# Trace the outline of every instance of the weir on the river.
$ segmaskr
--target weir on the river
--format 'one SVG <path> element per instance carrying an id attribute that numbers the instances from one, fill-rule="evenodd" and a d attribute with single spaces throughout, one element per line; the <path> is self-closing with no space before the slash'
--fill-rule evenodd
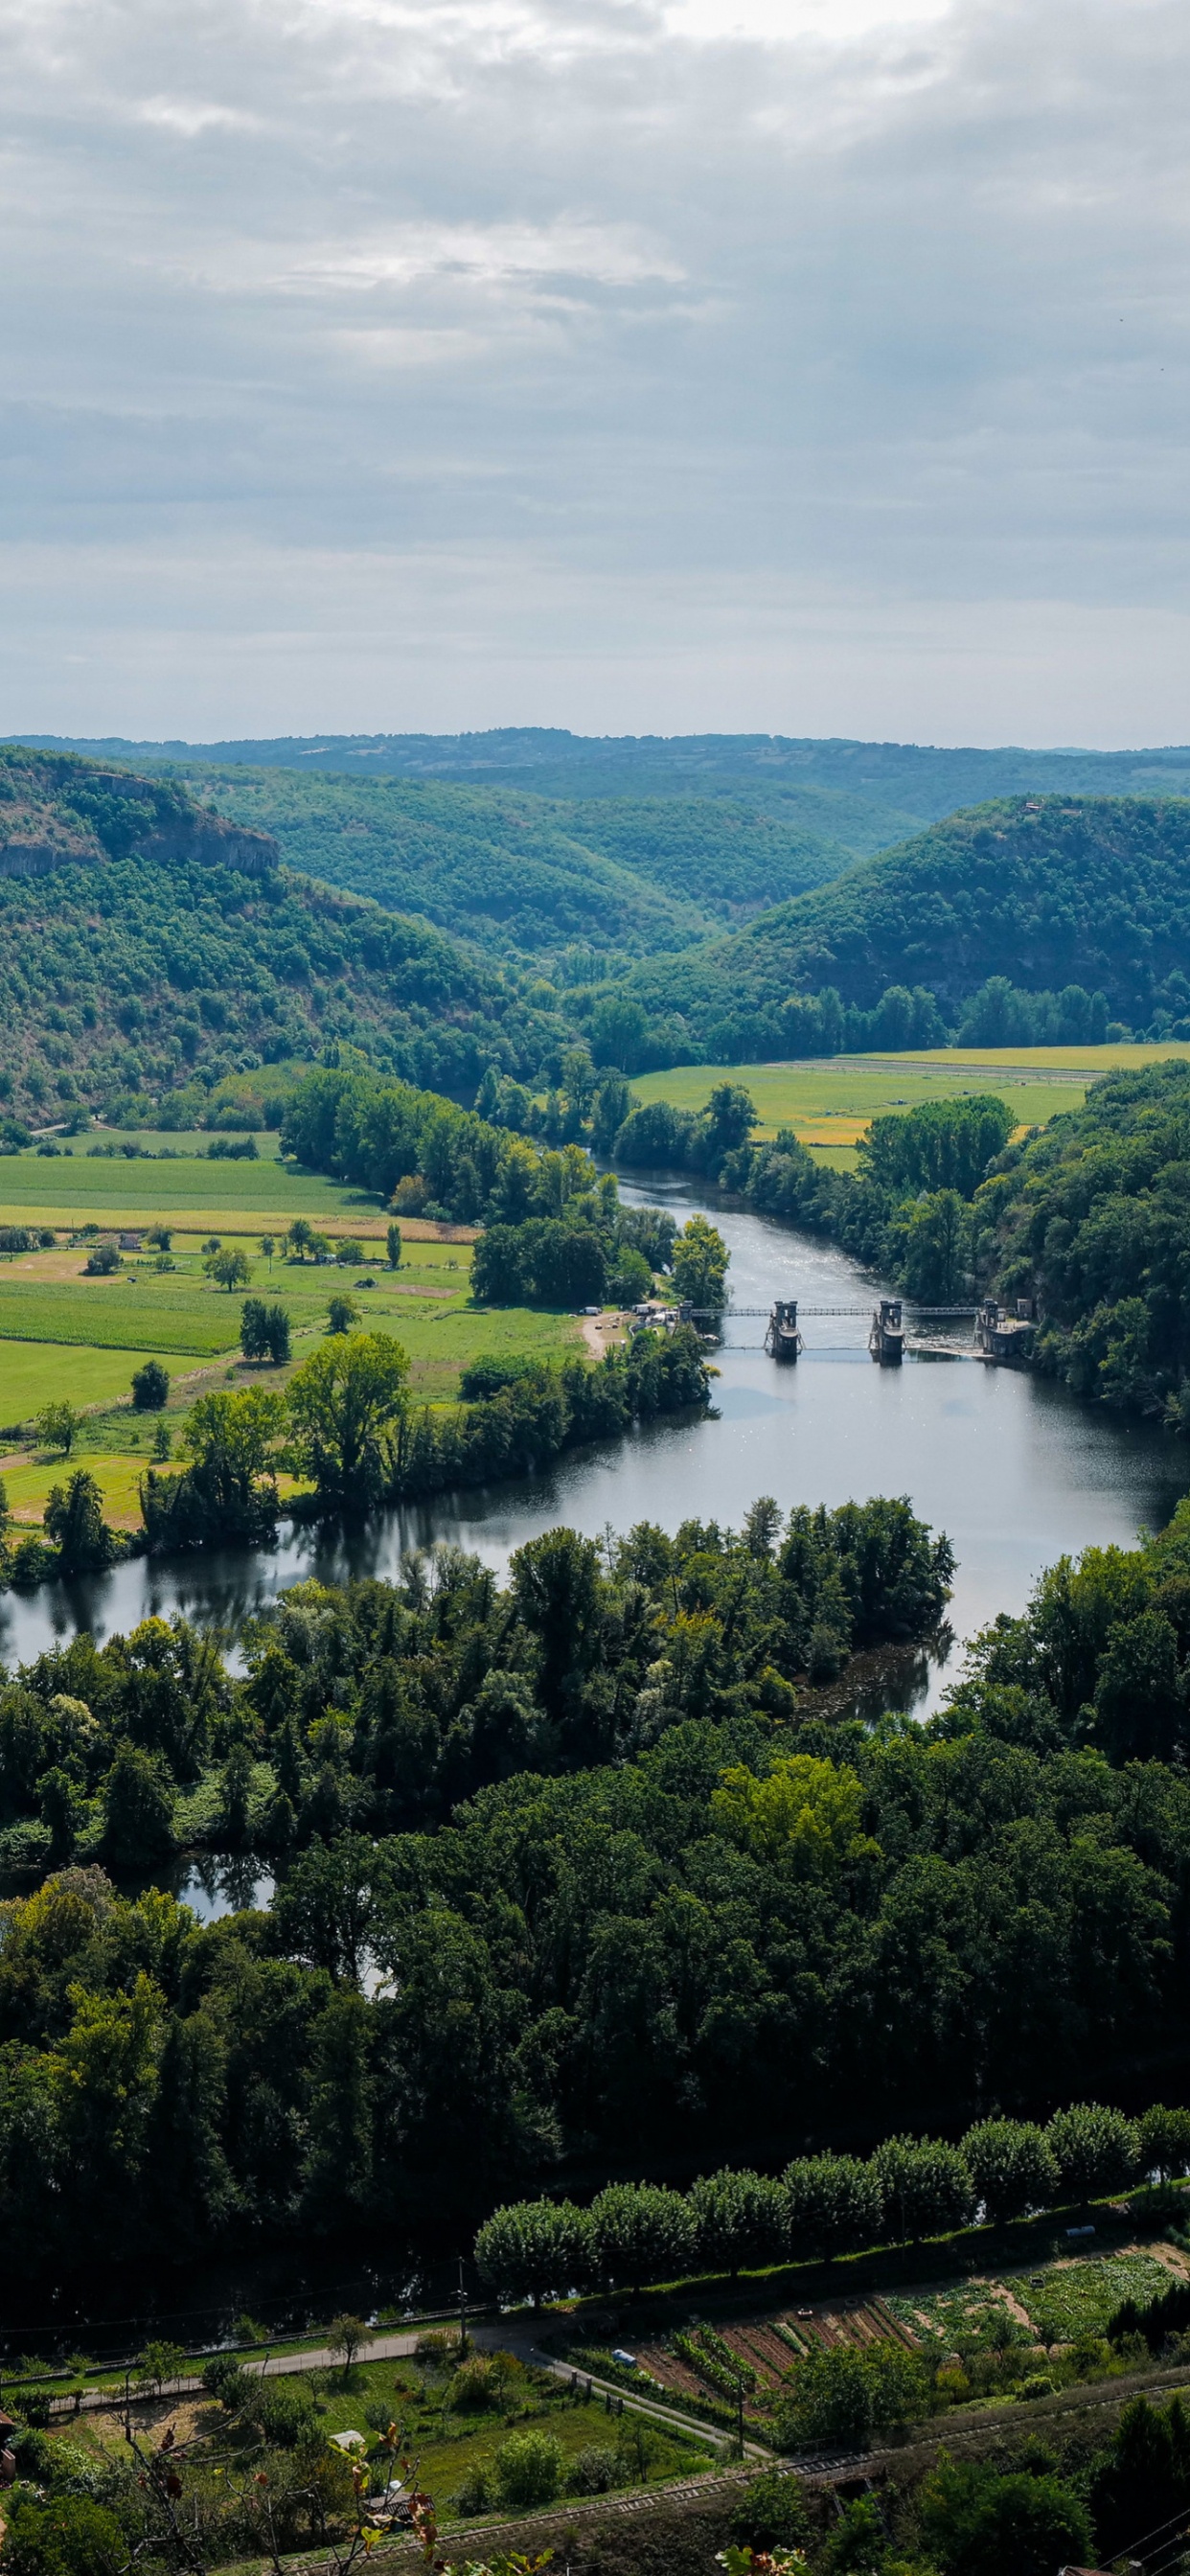
<path id="1" fill-rule="evenodd" d="M 808 1346 L 800 1327 L 802 1318 L 870 1319 L 868 1350 L 881 1365 L 899 1365 L 905 1351 L 923 1347 L 910 1339 L 901 1298 L 882 1296 L 875 1307 L 811 1304 L 787 1297 L 776 1298 L 770 1308 L 735 1304 L 714 1308 L 683 1304 L 672 1311 L 672 1320 L 708 1323 L 719 1333 L 725 1323 L 743 1319 L 768 1317 L 761 1347 L 776 1360 L 793 1363 Z M 1019 1365 L 1031 1352 L 1035 1324 L 1023 1300 L 1011 1318 L 994 1298 L 985 1298 L 977 1304 L 915 1305 L 912 1318 L 916 1324 L 975 1319 L 971 1356 L 999 1365 Z"/>

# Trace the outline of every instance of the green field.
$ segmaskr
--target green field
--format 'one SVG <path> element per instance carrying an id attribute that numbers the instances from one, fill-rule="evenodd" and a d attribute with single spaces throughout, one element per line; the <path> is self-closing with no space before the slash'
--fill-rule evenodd
<path id="1" fill-rule="evenodd" d="M 84 1152 L 46 1158 L 29 1151 L 0 1158 L 0 1223 L 42 1222 L 59 1226 L 151 1221 L 155 1215 L 174 1216 L 193 1210 L 196 1225 L 238 1213 L 249 1227 L 283 1229 L 298 1215 L 357 1224 L 366 1213 L 379 1225 L 382 1211 L 374 1198 L 313 1174 L 296 1172 L 270 1153 L 255 1161 L 210 1160 L 204 1155 L 181 1156 L 175 1161 L 157 1159 L 91 1158 Z"/>
<path id="2" fill-rule="evenodd" d="M 410 1391 L 416 1400 L 442 1403 L 457 1396 L 462 1369 L 481 1355 L 553 1358 L 582 1345 L 582 1325 L 571 1314 L 518 1310 L 476 1310 L 469 1303 L 470 1245 L 438 1240 L 408 1242 L 398 1274 L 381 1265 L 369 1245 L 348 1266 L 267 1261 L 252 1237 L 225 1230 L 224 1242 L 241 1242 L 252 1260 L 248 1286 L 228 1294 L 205 1279 L 200 1251 L 179 1228 L 171 1271 L 158 1271 L 153 1258 L 128 1255 L 115 1278 L 84 1279 L 82 1245 L 18 1256 L 0 1264 L 0 1422 L 10 1440 L 54 1397 L 66 1397 L 87 1414 L 69 1464 L 83 1464 L 97 1478 L 108 1517 L 123 1528 L 139 1523 L 139 1487 L 159 1419 L 131 1411 L 131 1374 L 152 1354 L 165 1363 L 173 1383 L 164 1419 L 175 1448 L 187 1407 L 205 1387 L 255 1382 L 263 1373 L 240 1360 L 239 1337 L 242 1296 L 255 1293 L 286 1307 L 294 1340 L 291 1368 L 263 1371 L 264 1383 L 280 1386 L 325 1335 L 331 1296 L 351 1297 L 361 1329 L 382 1329 L 402 1343 L 410 1362 Z M 67 1470 L 61 1455 L 27 1448 L 6 1458 L 3 1473 L 10 1508 L 20 1521 L 39 1521 L 50 1488 Z"/>
<path id="3" fill-rule="evenodd" d="M 633 1089 L 642 1102 L 663 1099 L 685 1109 L 702 1109 L 714 1084 L 726 1081 L 748 1088 L 759 1114 L 758 1137 L 770 1136 L 786 1125 L 826 1160 L 848 1166 L 857 1138 L 875 1115 L 969 1092 L 995 1092 L 1014 1108 L 1022 1125 L 1042 1124 L 1059 1111 L 1080 1106 L 1090 1082 L 1119 1066 L 1148 1066 L 1162 1056 L 1190 1057 L 1190 1045 L 1171 1042 L 1160 1047 L 1133 1045 L 1023 1049 L 937 1050 L 916 1055 L 856 1056 L 745 1065 L 685 1067 L 633 1078 Z"/>
<path id="4" fill-rule="evenodd" d="M 112 1350 L 101 1348 L 66 1347 L 50 1342 L 5 1342 L 0 1342 L 0 1421 L 9 1426 L 25 1420 L 50 1400 L 66 1392 L 78 1407 L 105 1403 L 127 1393 L 132 1371 L 155 1353 L 143 1348 Z"/>

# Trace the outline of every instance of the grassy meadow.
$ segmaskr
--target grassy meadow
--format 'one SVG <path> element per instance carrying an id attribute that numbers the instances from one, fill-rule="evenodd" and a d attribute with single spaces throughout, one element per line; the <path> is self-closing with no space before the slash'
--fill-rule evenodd
<path id="1" fill-rule="evenodd" d="M 724 1080 L 747 1087 L 759 1112 L 758 1137 L 767 1137 L 788 1126 L 823 1161 L 842 1169 L 852 1166 L 856 1141 L 874 1116 L 917 1106 L 921 1102 L 975 1092 L 994 1092 L 1016 1109 L 1021 1126 L 1040 1125 L 1059 1112 L 1079 1106 L 1094 1079 L 1121 1066 L 1149 1066 L 1162 1055 L 1190 1057 L 1190 1044 L 1171 1042 L 1160 1047 L 1130 1044 L 1078 1047 L 931 1050 L 915 1055 L 844 1056 L 750 1065 L 685 1067 L 633 1078 L 633 1089 L 643 1102 L 662 1098 L 683 1109 L 703 1108 L 714 1085 Z"/>
<path id="2" fill-rule="evenodd" d="M 161 1222 L 172 1230 L 167 1268 L 151 1247 L 125 1252 L 114 1276 L 86 1277 L 87 1242 L 79 1240 L 0 1260 L 0 1468 L 14 1520 L 36 1526 L 51 1487 L 79 1462 L 97 1477 L 108 1519 L 123 1528 L 139 1526 L 139 1484 L 163 1423 L 174 1457 L 186 1412 L 199 1392 L 261 1380 L 279 1386 L 325 1335 L 331 1295 L 351 1297 L 361 1326 L 393 1333 L 408 1353 L 413 1397 L 438 1403 L 456 1396 L 462 1370 L 479 1355 L 556 1357 L 582 1340 L 582 1325 L 570 1314 L 470 1308 L 470 1231 L 404 1219 L 401 1269 L 387 1268 L 385 1210 L 352 1189 L 287 1171 L 267 1136 L 258 1162 L 228 1162 L 180 1152 L 173 1162 L 96 1157 L 74 1150 L 51 1158 L 25 1154 L 0 1159 L 0 1224 L 140 1233 Z M 242 1360 L 239 1348 L 240 1309 L 245 1293 L 285 1305 L 294 1346 L 290 1370 L 261 1369 Z M 264 1256 L 260 1236 L 280 1238 L 296 1214 L 308 1215 L 333 1243 L 352 1238 L 352 1257 L 331 1266 Z M 68 1460 L 34 1446 L 31 1423 L 43 1405 L 65 1397 L 87 1416 Z M 163 1414 L 136 1414 L 131 1405 L 131 1376 L 150 1356 L 160 1359 L 171 1375 L 170 1399 Z M 249 1257 L 249 1285 L 229 1293 L 204 1275 L 204 1244 L 212 1239 Z"/>

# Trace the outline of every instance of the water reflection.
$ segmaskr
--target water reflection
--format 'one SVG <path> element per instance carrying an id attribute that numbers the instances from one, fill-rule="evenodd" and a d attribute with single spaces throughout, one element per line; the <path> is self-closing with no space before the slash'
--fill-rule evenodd
<path id="1" fill-rule="evenodd" d="M 674 1417 L 564 1458 L 549 1472 L 391 1512 L 359 1530 L 286 1530 L 270 1554 L 214 1554 L 174 1563 L 140 1560 L 83 1584 L 46 1586 L 28 1600 L 3 1599 L 0 1650 L 11 1663 L 87 1627 L 102 1637 L 152 1614 L 184 1613 L 229 1640 L 282 1590 L 304 1577 L 393 1576 L 409 1549 L 449 1537 L 501 1568 L 514 1548 L 563 1519 L 592 1536 L 648 1518 L 671 1530 L 691 1514 L 737 1526 L 757 1494 L 771 1492 L 783 1507 L 902 1492 L 934 1527 L 948 1531 L 959 1560 L 950 1623 L 959 1642 L 999 1612 L 1021 1610 L 1042 1567 L 1091 1543 L 1132 1545 L 1139 1530 L 1162 1527 L 1190 1479 L 1186 1453 L 1154 1425 L 1121 1421 L 1082 1405 L 1053 1383 L 976 1362 L 966 1328 L 935 1335 L 897 1371 L 874 1368 L 866 1351 L 868 1308 L 880 1284 L 832 1247 L 722 1201 L 696 1184 L 651 1175 L 623 1186 L 626 1198 L 665 1204 L 681 1219 L 698 1207 L 713 1215 L 732 1246 L 731 1292 L 736 1306 L 768 1306 L 774 1295 L 797 1295 L 804 1306 L 859 1307 L 858 1315 L 804 1317 L 805 1351 L 797 1366 L 780 1368 L 762 1353 L 763 1317 L 726 1319 L 713 1422 Z M 890 1668 L 887 1685 L 900 1705 L 929 1704 L 953 1673 L 961 1645 L 920 1667 L 909 1698 Z"/>

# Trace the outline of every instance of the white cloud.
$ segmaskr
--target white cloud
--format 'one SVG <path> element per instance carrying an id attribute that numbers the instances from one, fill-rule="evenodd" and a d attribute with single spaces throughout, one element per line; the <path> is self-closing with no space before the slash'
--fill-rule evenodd
<path id="1" fill-rule="evenodd" d="M 4 90 L 0 576 L 23 634 L 34 560 L 37 648 L 13 659 L 0 728 L 214 731 L 395 722 L 394 692 L 453 726 L 499 720 L 590 722 L 772 724 L 812 702 L 821 729 L 1052 739 L 1184 734 L 1188 268 L 1184 155 L 1190 24 L 1170 0 L 611 0 L 189 0 L 0 0 L 0 80 Z"/>

